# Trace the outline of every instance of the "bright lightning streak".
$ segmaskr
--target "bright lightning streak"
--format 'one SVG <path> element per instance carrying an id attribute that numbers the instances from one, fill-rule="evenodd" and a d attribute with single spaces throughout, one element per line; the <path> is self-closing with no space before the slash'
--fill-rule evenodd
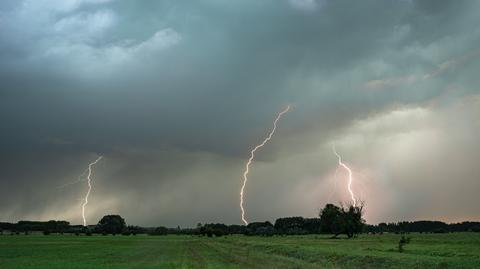
<path id="1" fill-rule="evenodd" d="M 261 144 L 257 145 L 252 149 L 250 153 L 250 157 L 247 162 L 245 166 L 245 170 L 243 174 L 243 184 L 241 188 L 240 194 L 240 198 L 241 218 L 245 225 L 248 225 L 248 221 L 245 218 L 245 210 L 243 205 L 244 203 L 244 191 L 248 178 L 249 168 L 255 156 L 255 152 L 259 149 L 263 147 L 272 137 L 274 134 L 276 130 L 278 121 L 280 120 L 282 116 L 290 110 L 290 105 L 288 105 L 284 110 L 279 113 L 273 123 L 273 127 L 269 134 L 263 141 Z"/>
<path id="2" fill-rule="evenodd" d="M 342 158 L 337 152 L 335 146 L 335 144 L 334 143 L 332 148 L 334 153 L 338 158 L 338 160 L 339 166 L 340 166 L 347 170 L 348 174 L 349 181 L 347 187 L 348 190 L 350 194 L 352 202 L 354 207 L 356 206 L 356 201 L 355 196 L 353 192 L 351 187 L 353 179 L 353 175 L 352 171 L 346 164 L 342 162 Z"/>
<path id="3" fill-rule="evenodd" d="M 92 166 L 99 162 L 103 157 L 104 156 L 99 156 L 96 160 L 88 165 L 88 171 L 87 178 L 88 190 L 85 196 L 84 201 L 82 205 L 82 210 L 83 226 L 87 226 L 85 214 L 85 208 L 88 203 L 88 199 L 92 188 L 91 180 L 92 170 Z"/>

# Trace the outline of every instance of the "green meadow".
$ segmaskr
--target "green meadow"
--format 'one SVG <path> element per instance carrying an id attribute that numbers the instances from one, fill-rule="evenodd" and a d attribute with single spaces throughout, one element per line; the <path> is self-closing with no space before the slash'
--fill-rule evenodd
<path id="1" fill-rule="evenodd" d="M 0 269 L 82 269 L 183 268 L 364 268 L 480 268 L 480 233 L 452 233 L 448 234 L 409 234 L 411 241 L 401 254 L 398 250 L 399 235 L 392 234 L 374 235 L 362 235 L 353 239 L 332 239 L 325 235 L 257 237 L 231 236 L 216 238 L 171 235 L 167 236 L 110 236 L 10 235 L 0 236 Z"/>

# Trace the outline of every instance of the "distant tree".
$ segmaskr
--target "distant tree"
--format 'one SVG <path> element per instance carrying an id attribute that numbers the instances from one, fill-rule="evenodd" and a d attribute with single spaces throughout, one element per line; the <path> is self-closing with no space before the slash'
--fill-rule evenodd
<path id="1" fill-rule="evenodd" d="M 257 222 L 249 223 L 246 228 L 245 233 L 245 235 L 267 236 L 273 236 L 275 232 L 274 226 L 268 221 L 264 222 Z"/>
<path id="2" fill-rule="evenodd" d="M 320 211 L 319 215 L 320 219 L 320 228 L 322 233 L 327 233 L 336 235 L 340 234 L 343 227 L 339 227 L 343 225 L 340 222 L 341 215 L 342 213 L 340 207 L 336 206 L 332 204 L 326 204 L 324 208 Z"/>
<path id="3" fill-rule="evenodd" d="M 58 233 L 62 234 L 64 233 L 69 229 L 70 223 L 66 221 L 57 221 L 56 224 L 55 231 Z"/>
<path id="4" fill-rule="evenodd" d="M 442 228 L 439 228 L 432 231 L 434 233 L 448 233 L 448 231 L 447 230 Z"/>
<path id="5" fill-rule="evenodd" d="M 228 228 L 229 234 L 244 234 L 246 230 L 246 226 L 242 225 L 229 225 Z"/>
<path id="6" fill-rule="evenodd" d="M 206 224 L 202 226 L 199 231 L 199 234 L 203 236 L 213 237 L 213 228 L 207 224 Z"/>
<path id="7" fill-rule="evenodd" d="M 288 217 L 286 218 L 280 218 L 276 220 L 274 226 L 275 230 L 278 234 L 287 235 L 292 235 L 305 234 L 306 232 L 304 228 L 305 221 L 303 217 Z"/>
<path id="8" fill-rule="evenodd" d="M 321 232 L 321 225 L 320 218 L 305 218 L 304 221 L 303 230 L 308 234 L 317 234 Z"/>
<path id="9" fill-rule="evenodd" d="M 357 206 L 356 206 L 351 205 L 346 208 L 342 208 L 342 212 L 344 228 L 344 233 L 350 238 L 362 232 L 363 227 L 365 223 L 362 217 L 363 215 L 363 205 Z"/>
<path id="10" fill-rule="evenodd" d="M 143 234 L 147 233 L 147 230 L 145 228 L 138 226 L 128 226 L 127 229 L 132 235 Z"/>
<path id="11" fill-rule="evenodd" d="M 209 237 L 216 236 L 214 237 L 219 237 L 230 234 L 229 233 L 229 228 L 227 225 L 219 223 L 213 224 L 206 224 L 200 228 L 200 233 L 201 235 L 205 235 Z"/>
<path id="12" fill-rule="evenodd" d="M 380 233 L 387 232 L 388 227 L 386 223 L 379 223 L 378 226 L 378 232 Z"/>
<path id="13" fill-rule="evenodd" d="M 346 207 L 339 207 L 332 204 L 327 204 L 320 212 L 320 228 L 322 233 L 331 233 L 336 237 L 341 234 L 345 234 L 349 238 L 350 238 L 362 232 L 364 224 L 363 215 L 363 205 L 357 206 L 350 205 Z"/>
<path id="14" fill-rule="evenodd" d="M 29 232 L 34 231 L 38 231 L 40 232 L 47 231 L 50 233 L 62 233 L 67 230 L 68 230 L 69 226 L 69 222 L 65 221 L 59 221 L 51 220 L 46 222 L 42 221 L 20 221 L 16 223 L 18 224 L 7 224 L 8 225 L 14 229 L 28 234 Z M 5 225 L 5 224 L 2 224 L 2 226 Z"/>
<path id="15" fill-rule="evenodd" d="M 14 230 L 17 225 L 12 223 L 2 222 L 0 222 L 0 230 L 10 231 Z"/>
<path id="16" fill-rule="evenodd" d="M 422 220 L 420 221 L 412 221 L 414 222 L 403 221 L 395 223 L 381 223 L 377 225 L 369 225 L 368 229 L 370 233 L 371 232 L 376 232 L 381 233 L 386 232 L 397 233 L 401 234 L 402 233 L 418 232 L 423 233 L 435 233 L 458 232 L 463 232 L 472 231 L 476 225 L 480 225 L 480 222 L 465 222 L 449 224 L 439 221 L 430 221 Z"/>
<path id="17" fill-rule="evenodd" d="M 161 226 L 154 229 L 154 230 L 149 232 L 148 234 L 151 235 L 167 235 L 168 233 L 168 228 Z"/>
<path id="18" fill-rule="evenodd" d="M 257 228 L 256 233 L 257 235 L 261 236 L 265 236 L 269 237 L 275 235 L 275 230 L 273 226 L 265 226 Z"/>
<path id="19" fill-rule="evenodd" d="M 217 237 L 219 237 L 224 236 L 229 234 L 228 226 L 224 224 L 215 224 L 212 226 L 213 230 L 213 234 Z"/>
<path id="20" fill-rule="evenodd" d="M 99 222 L 96 227 L 99 232 L 113 234 L 113 235 L 121 233 L 126 229 L 126 223 L 124 219 L 119 215 L 105 215 Z"/>

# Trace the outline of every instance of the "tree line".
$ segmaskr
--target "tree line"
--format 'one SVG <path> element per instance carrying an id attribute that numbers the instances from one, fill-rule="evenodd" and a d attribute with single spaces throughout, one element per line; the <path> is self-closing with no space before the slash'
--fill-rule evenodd
<path id="1" fill-rule="evenodd" d="M 118 215 L 106 215 L 95 225 L 86 226 L 78 225 L 71 225 L 66 221 L 57 221 L 53 220 L 44 222 L 38 221 L 20 221 L 16 223 L 0 223 L 0 234 L 28 234 L 32 232 L 40 232 L 46 235 L 51 234 L 73 234 L 78 235 L 82 234 L 89 235 L 95 234 L 132 235 L 142 234 L 155 235 L 167 235 L 171 234 L 184 235 L 193 235 L 213 237 L 217 237 L 235 234 L 242 234 L 248 236 L 269 236 L 278 235 L 282 236 L 293 235 L 320 234 L 330 234 L 335 237 L 342 235 L 351 238 L 361 233 L 397 233 L 420 232 L 430 233 L 453 232 L 480 232 L 480 222 L 465 222 L 450 224 L 438 221 L 421 221 L 389 223 L 381 223 L 377 225 L 366 225 L 363 217 L 363 205 L 358 206 L 348 205 L 348 206 L 328 204 L 321 209 L 317 218 L 289 217 L 277 219 L 274 223 L 268 221 L 262 222 L 253 222 L 246 225 L 228 225 L 221 223 L 199 224 L 194 228 L 169 228 L 161 226 L 153 227 L 127 226 L 125 219 Z"/>
<path id="2" fill-rule="evenodd" d="M 448 224 L 444 222 L 438 221 L 401 221 L 403 222 L 389 223 L 380 223 L 377 225 L 366 225 L 363 232 L 370 233 L 407 233 L 411 232 L 426 233 L 437 233 L 460 232 L 480 232 L 480 222 L 474 222 L 468 221 Z"/>

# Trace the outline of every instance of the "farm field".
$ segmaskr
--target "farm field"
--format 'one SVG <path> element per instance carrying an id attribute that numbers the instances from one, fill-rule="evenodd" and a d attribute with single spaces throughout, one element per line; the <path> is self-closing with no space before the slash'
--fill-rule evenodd
<path id="1" fill-rule="evenodd" d="M 377 235 L 362 235 L 354 239 L 333 239 L 324 235 L 259 237 L 231 236 L 216 238 L 189 236 L 101 236 L 19 235 L 14 236 L 6 235 L 0 236 L 0 268 L 5 269 L 42 268 L 49 269 L 86 269 L 175 268 L 480 268 L 480 233 L 455 233 L 453 234 L 410 234 L 411 243 L 406 245 L 403 253 L 398 253 L 398 243 L 400 235 L 391 234 Z"/>

